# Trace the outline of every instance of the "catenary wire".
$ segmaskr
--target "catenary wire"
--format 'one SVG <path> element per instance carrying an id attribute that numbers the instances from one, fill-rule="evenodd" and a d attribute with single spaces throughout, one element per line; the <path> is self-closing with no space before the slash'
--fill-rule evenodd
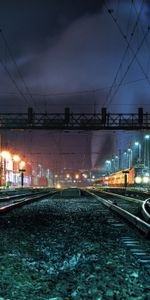
<path id="1" fill-rule="evenodd" d="M 144 0 L 142 0 L 141 6 L 136 20 L 131 33 L 130 38 L 128 42 L 128 44 L 125 50 L 120 63 L 115 76 L 112 84 L 109 91 L 106 99 L 104 103 L 102 104 L 105 105 L 106 105 L 107 101 L 108 101 L 113 89 L 115 84 L 117 80 L 117 78 L 122 67 L 127 54 L 130 46 L 130 44 L 133 38 L 136 31 L 137 26 L 138 24 L 138 20 L 140 16 L 142 9 Z M 118 25 L 118 24 L 112 13 L 113 12 L 112 10 L 108 8 L 106 1 L 104 0 L 104 5 L 107 11 L 112 18 L 115 23 L 117 23 L 117 27 Z M 121 33 L 123 36 L 125 40 L 127 38 L 126 35 L 121 32 Z M 120 26 L 119 28 L 119 32 L 121 30 Z"/>
<path id="2" fill-rule="evenodd" d="M 141 31 L 144 36 L 144 31 L 141 21 L 140 23 L 140 19 L 139 18 L 139 23 L 141 30 Z M 150 47 L 148 43 L 148 41 L 146 38 L 145 43 L 150 54 L 150 52 Z M 133 6 L 136 13 L 137 15 L 138 13 L 138 12 L 135 4 L 133 0 Z M 150 55 L 149 56 L 148 61 L 150 59 Z M 148 75 L 148 72 L 147 73 Z"/>
<path id="3" fill-rule="evenodd" d="M 129 47 L 134 57 L 135 54 L 135 58 L 135 59 L 142 72 L 144 75 L 144 76 L 150 86 L 150 81 L 147 74 L 146 73 L 144 69 L 137 56 L 136 57 L 135 52 L 131 46 L 127 38 L 123 32 L 117 21 L 118 20 L 114 20 L 116 19 L 112 16 L 114 21 L 119 29 L 120 32 L 123 37 L 127 43 L 127 44 Z M 139 13 L 137 17 L 138 19 L 138 23 L 139 21 Z M 143 34 L 144 36 L 144 31 Z"/>
<path id="4" fill-rule="evenodd" d="M 128 65 L 124 74 L 124 75 L 120 81 L 118 86 L 111 97 L 108 103 L 108 105 L 110 105 L 114 97 L 117 93 L 126 76 L 132 65 L 135 60 L 138 53 L 142 47 L 144 43 L 145 39 L 147 36 L 149 32 L 150 28 L 149 26 L 147 30 L 147 31 L 144 36 L 142 40 L 141 41 L 141 42 L 136 51 L 135 54 Z"/>
<path id="5" fill-rule="evenodd" d="M 14 65 L 15 66 L 20 79 L 21 79 L 22 82 L 27 92 L 26 96 L 27 95 L 30 96 L 31 100 L 32 101 L 35 108 L 37 108 L 34 102 L 33 96 L 32 95 L 22 75 L 16 62 L 13 56 L 9 45 L 5 35 L 4 36 L 4 32 L 1 30 L 0 29 L 0 33 L 5 46 L 8 52 L 9 56 L 11 59 Z M 28 104 L 30 103 L 27 100 Z M 15 79 L 14 81 L 16 82 Z M 23 92 L 22 94 L 24 94 Z"/>

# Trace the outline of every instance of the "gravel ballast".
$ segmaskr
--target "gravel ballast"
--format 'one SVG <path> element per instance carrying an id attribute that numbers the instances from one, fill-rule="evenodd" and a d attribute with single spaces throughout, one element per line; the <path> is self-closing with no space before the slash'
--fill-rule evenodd
<path id="1" fill-rule="evenodd" d="M 108 221 L 109 213 L 102 209 L 101 205 L 95 200 L 80 197 L 79 199 L 46 199 L 18 209 L 0 217 L 0 237 L 1 241 L 0 246 L 0 282 L 0 300 L 22 299 L 35 300 L 46 300 L 92 299 L 96 300 L 105 299 L 127 300 L 140 299 L 150 300 L 150 269 L 147 269 L 137 261 L 130 251 L 121 242 L 121 236 L 129 236 L 137 239 L 137 235 L 146 251 L 150 253 L 150 242 L 135 231 L 131 231 L 129 226 L 112 227 Z"/>

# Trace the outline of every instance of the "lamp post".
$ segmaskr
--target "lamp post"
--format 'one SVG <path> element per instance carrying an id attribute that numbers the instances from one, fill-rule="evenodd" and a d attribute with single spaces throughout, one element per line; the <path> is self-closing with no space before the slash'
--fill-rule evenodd
<path id="1" fill-rule="evenodd" d="M 105 163 L 105 171 L 107 175 L 111 173 L 111 161 L 110 160 L 106 160 Z"/>
<path id="2" fill-rule="evenodd" d="M 141 144 L 137 141 L 136 143 L 135 141 L 135 146 L 139 147 L 138 148 L 138 158 L 137 162 L 140 163 L 141 163 L 141 152 L 142 148 L 141 150 Z"/>
<path id="3" fill-rule="evenodd" d="M 115 171 L 115 159 L 113 157 L 111 160 L 111 166 L 113 167 L 111 167 L 113 174 Z"/>
<path id="4" fill-rule="evenodd" d="M 19 171 L 21 175 L 21 186 L 23 189 L 24 183 L 24 172 L 26 171 L 25 168 L 25 162 L 23 161 L 21 161 L 19 167 L 20 167 Z"/>
<path id="5" fill-rule="evenodd" d="M 128 152 L 129 164 L 129 168 L 133 167 L 132 166 L 132 149 L 130 148 L 128 148 Z"/>
<path id="6" fill-rule="evenodd" d="M 144 165 L 146 168 L 147 166 L 149 170 L 150 168 L 150 152 L 149 154 L 150 150 L 150 135 L 146 134 L 144 137 Z"/>
<path id="7" fill-rule="evenodd" d="M 77 174 L 79 173 L 75 174 L 75 180 L 78 185 L 79 179 L 79 174 Z"/>
<path id="8" fill-rule="evenodd" d="M 115 157 L 115 171 L 118 171 L 119 169 L 119 156 L 117 154 Z"/>
<path id="9" fill-rule="evenodd" d="M 129 168 L 128 167 L 128 154 L 126 150 L 123 154 L 123 169 Z"/>

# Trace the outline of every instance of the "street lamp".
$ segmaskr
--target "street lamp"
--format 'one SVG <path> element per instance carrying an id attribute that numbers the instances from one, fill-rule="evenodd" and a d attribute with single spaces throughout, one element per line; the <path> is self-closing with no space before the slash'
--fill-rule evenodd
<path id="1" fill-rule="evenodd" d="M 128 148 L 127 152 L 128 150 L 129 163 L 129 168 L 133 167 L 132 166 L 132 150 L 133 149 L 129 148 Z"/>
<path id="2" fill-rule="evenodd" d="M 141 144 L 137 141 L 136 143 L 135 141 L 135 146 L 138 146 L 138 161 L 140 164 L 141 160 Z"/>
<path id="3" fill-rule="evenodd" d="M 119 156 L 117 154 L 115 157 L 115 171 L 118 171 L 119 169 Z"/>
<path id="4" fill-rule="evenodd" d="M 123 169 L 129 168 L 128 167 L 128 154 L 126 150 L 123 154 Z"/>
<path id="5" fill-rule="evenodd" d="M 113 157 L 111 160 L 112 171 L 114 174 L 115 170 L 115 159 Z"/>
<path id="6" fill-rule="evenodd" d="M 19 155 L 15 154 L 14 154 L 12 158 L 13 160 L 13 170 L 14 172 L 18 172 L 19 163 L 21 159 Z"/>
<path id="7" fill-rule="evenodd" d="M 146 168 L 147 166 L 149 170 L 150 168 L 150 152 L 149 154 L 150 150 L 149 152 L 150 148 L 149 150 L 150 144 L 150 135 L 146 134 L 144 137 L 144 165 Z"/>
<path id="8" fill-rule="evenodd" d="M 110 160 L 106 160 L 105 163 L 105 170 L 106 174 L 110 174 L 111 172 L 111 161 Z"/>
<path id="9" fill-rule="evenodd" d="M 13 155 L 13 159 L 15 162 L 19 162 L 20 160 L 20 159 L 19 155 L 15 155 L 17 154 Z"/>

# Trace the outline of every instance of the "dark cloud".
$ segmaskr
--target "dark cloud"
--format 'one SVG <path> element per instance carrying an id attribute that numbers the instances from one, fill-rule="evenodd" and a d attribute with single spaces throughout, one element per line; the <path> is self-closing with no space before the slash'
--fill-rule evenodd
<path id="1" fill-rule="evenodd" d="M 85 1 L 81 0 L 72 1 L 68 0 L 60 0 L 28 1 L 7 1 L 9 0 L 4 1 L 2 0 L 0 5 L 1 5 L 0 15 L 1 23 L 1 28 L 9 34 L 11 34 L 14 39 L 21 48 L 22 41 L 23 43 L 22 48 L 28 46 L 30 50 L 32 45 L 38 45 L 39 49 L 45 46 L 47 43 L 50 44 L 54 43 L 59 35 L 76 20 L 88 14 L 90 15 L 98 13 L 101 10 L 103 1 L 93 0 L 94 1 L 89 0 Z"/>
<path id="2" fill-rule="evenodd" d="M 6 67 L 20 89 L 26 96 L 27 102 L 21 97 L 8 75 L 4 70 L 4 66 L 0 65 L 0 78 L 1 82 L 0 93 L 0 101 L 1 111 L 10 110 L 26 111 L 29 102 L 33 107 L 35 102 L 41 111 L 51 111 L 55 112 L 63 110 L 65 106 L 70 106 L 72 111 L 79 112 L 96 112 L 100 111 L 102 105 L 107 106 L 109 111 L 121 112 L 133 112 L 144 103 L 147 110 L 149 103 L 149 82 L 135 60 L 129 69 L 120 87 L 117 91 L 115 95 L 106 102 L 109 89 L 114 79 L 127 44 L 120 31 L 102 1 L 98 0 L 89 0 L 85 1 L 79 0 L 73 1 L 69 0 L 19 1 L 14 1 L 2 0 L 0 4 L 0 26 L 6 38 L 12 54 L 25 81 L 32 95 L 32 100 L 26 89 L 9 54 L 1 35 L 0 38 L 0 57 Z M 113 8 L 113 15 L 116 19 L 122 31 L 130 38 L 142 1 L 115 1 L 106 1 L 108 8 Z M 148 1 L 143 3 L 139 21 L 131 43 L 132 48 L 136 51 L 149 22 L 150 2 Z M 105 151 L 108 156 L 113 148 L 113 142 L 111 139 L 111 146 L 108 150 L 107 142 L 108 136 L 101 133 L 102 138 L 96 139 L 91 139 L 91 153 L 97 152 L 101 155 L 92 156 L 92 166 L 98 166 Z M 149 34 L 137 56 L 144 69 L 146 76 L 150 77 Z M 112 92 L 114 92 L 122 77 L 129 66 L 130 62 L 134 55 L 129 48 L 125 59 L 118 74 L 117 80 L 113 87 Z"/>

